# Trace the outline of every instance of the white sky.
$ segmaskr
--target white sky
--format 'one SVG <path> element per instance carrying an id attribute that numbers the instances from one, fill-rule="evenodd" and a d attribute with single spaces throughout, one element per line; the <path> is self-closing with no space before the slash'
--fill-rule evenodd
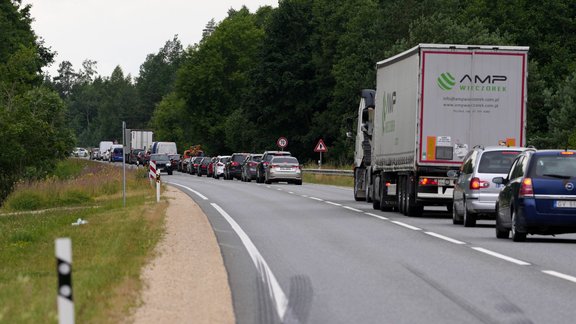
<path id="1" fill-rule="evenodd" d="M 138 76 L 140 66 L 145 60 L 148 54 L 157 53 L 162 46 L 176 34 L 185 48 L 199 42 L 204 28 L 209 20 L 214 18 L 217 24 L 226 17 L 229 8 L 240 9 L 244 4 L 253 14 L 260 6 L 269 5 L 278 7 L 278 0 L 214 0 L 208 1 L 186 0 L 23 0 L 23 4 L 32 4 L 31 16 L 34 20 L 32 26 L 37 35 L 44 39 L 45 45 L 58 53 L 53 64 L 48 70 L 52 76 L 56 75 L 57 68 L 62 61 L 70 61 L 77 72 L 82 66 L 82 62 L 86 59 L 97 60 L 97 72 L 102 76 L 110 76 L 115 66 L 120 65 L 125 75 L 130 74 L 134 77 Z"/>

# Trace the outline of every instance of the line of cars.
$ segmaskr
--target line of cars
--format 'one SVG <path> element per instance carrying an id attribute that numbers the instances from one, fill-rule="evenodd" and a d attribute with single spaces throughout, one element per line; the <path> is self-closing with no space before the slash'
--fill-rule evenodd
<path id="1" fill-rule="evenodd" d="M 301 166 L 297 158 L 293 157 L 290 152 L 284 151 L 267 151 L 262 154 L 250 153 L 235 153 L 231 155 L 223 155 L 214 157 L 204 156 L 191 156 L 180 161 L 176 165 L 171 168 L 171 171 L 176 169 L 181 172 L 199 176 L 205 175 L 217 179 L 222 178 L 226 180 L 238 179 L 244 182 L 250 182 L 254 180 L 258 183 L 263 183 L 270 184 L 274 182 L 286 182 L 298 185 L 302 185 L 302 175 Z M 152 156 L 150 160 L 154 160 Z"/>
<path id="2" fill-rule="evenodd" d="M 576 233 L 576 151 L 568 150 L 537 150 L 533 148 L 509 147 L 487 147 L 477 146 L 467 154 L 459 171 L 452 171 L 447 175 L 456 177 L 453 196 L 452 219 L 454 224 L 462 224 L 466 227 L 474 227 L 477 219 L 496 219 L 495 233 L 497 238 L 510 238 L 517 242 L 525 240 L 528 234 L 552 235 L 567 233 Z"/>

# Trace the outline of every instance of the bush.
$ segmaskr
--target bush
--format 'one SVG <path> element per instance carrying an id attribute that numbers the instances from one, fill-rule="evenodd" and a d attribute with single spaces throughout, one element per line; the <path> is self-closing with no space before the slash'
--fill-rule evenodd
<path id="1" fill-rule="evenodd" d="M 7 209 L 19 211 L 32 210 L 38 209 L 45 204 L 44 200 L 41 195 L 33 192 L 26 191 L 24 192 L 16 192 L 8 197 L 5 204 Z"/>

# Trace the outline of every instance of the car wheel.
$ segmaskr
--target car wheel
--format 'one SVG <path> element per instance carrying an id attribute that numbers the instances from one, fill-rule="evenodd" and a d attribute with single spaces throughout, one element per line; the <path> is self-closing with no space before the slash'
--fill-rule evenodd
<path id="1" fill-rule="evenodd" d="M 302 185 L 302 180 L 298 180 L 294 183 L 297 185 Z"/>
<path id="2" fill-rule="evenodd" d="M 512 211 L 511 223 L 511 228 L 512 240 L 515 242 L 522 242 L 526 240 L 527 234 L 528 233 L 518 231 L 518 217 L 515 208 L 513 208 Z"/>
<path id="3" fill-rule="evenodd" d="M 499 208 L 497 204 L 496 206 L 496 222 L 495 227 L 496 237 L 500 239 L 505 239 L 509 238 L 509 236 L 510 230 L 503 227 L 500 222 L 499 212 Z"/>
<path id="4" fill-rule="evenodd" d="M 452 209 L 452 220 L 454 225 L 459 225 L 463 224 L 463 221 L 459 216 L 457 212 L 457 208 L 456 207 L 455 202 L 453 202 Z"/>
<path id="5" fill-rule="evenodd" d="M 257 173 L 256 178 L 256 182 L 258 183 L 262 183 L 261 174 L 260 170 L 258 170 Z"/>
<path id="6" fill-rule="evenodd" d="M 171 170 L 167 172 L 169 174 L 167 175 L 172 175 L 173 174 L 173 170 L 172 172 Z"/>
<path id="7" fill-rule="evenodd" d="M 463 205 L 463 222 L 465 227 L 475 227 L 476 225 L 476 215 L 468 211 L 467 206 L 466 200 L 464 200 Z"/>

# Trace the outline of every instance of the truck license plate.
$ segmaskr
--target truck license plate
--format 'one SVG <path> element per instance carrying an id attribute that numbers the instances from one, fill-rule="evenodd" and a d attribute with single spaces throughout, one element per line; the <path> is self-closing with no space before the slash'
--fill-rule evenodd
<path id="1" fill-rule="evenodd" d="M 555 205 L 556 205 L 557 208 L 576 208 L 576 201 L 570 201 L 558 200 Z"/>

